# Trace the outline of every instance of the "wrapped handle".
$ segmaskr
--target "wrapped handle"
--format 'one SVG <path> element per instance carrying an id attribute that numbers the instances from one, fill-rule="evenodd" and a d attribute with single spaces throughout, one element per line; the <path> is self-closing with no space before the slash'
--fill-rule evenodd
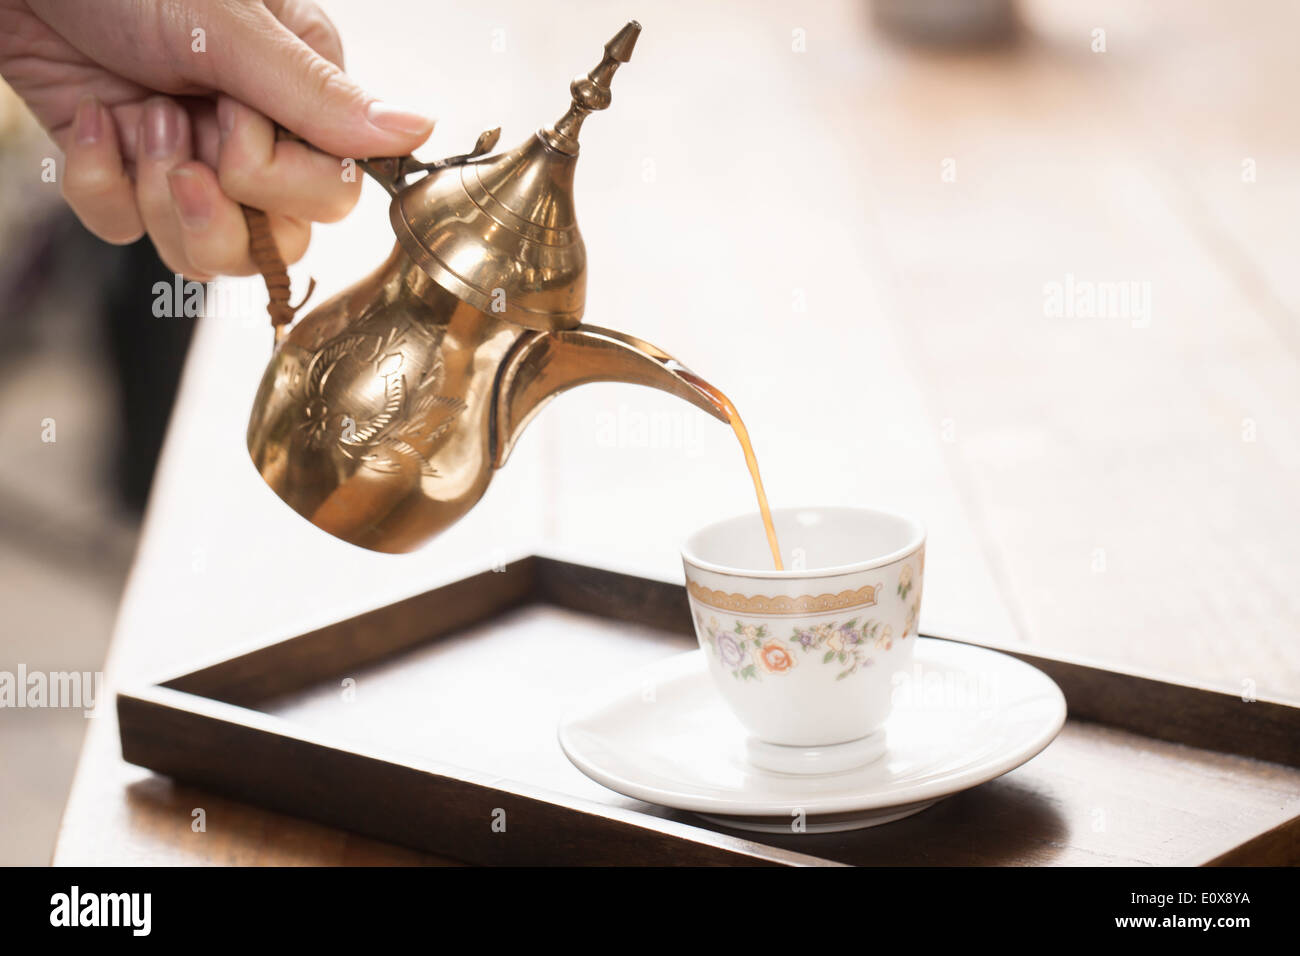
<path id="1" fill-rule="evenodd" d="M 314 292 L 316 280 L 311 278 L 307 292 L 296 306 L 290 303 L 290 283 L 286 266 L 275 242 L 268 215 L 262 210 L 245 205 L 241 207 L 250 236 L 249 247 L 250 254 L 266 284 L 269 299 L 267 308 L 275 334 L 274 345 L 278 346 L 283 340 L 294 317 Z"/>

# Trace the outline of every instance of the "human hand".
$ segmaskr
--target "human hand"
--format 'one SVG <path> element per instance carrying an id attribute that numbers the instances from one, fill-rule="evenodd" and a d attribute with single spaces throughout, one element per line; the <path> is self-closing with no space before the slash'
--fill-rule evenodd
<path id="1" fill-rule="evenodd" d="M 284 261 L 294 262 L 307 250 L 311 221 L 332 222 L 346 216 L 361 194 L 356 176 L 344 176 L 339 157 L 405 155 L 429 137 L 434 121 L 375 100 L 343 73 L 340 37 L 326 16 L 309 0 L 0 0 L 0 72 L 64 151 L 63 195 L 89 231 L 111 243 L 129 243 L 147 232 L 168 268 L 195 279 L 256 273 L 240 203 L 265 210 Z M 275 138 L 276 122 L 319 148 Z"/>

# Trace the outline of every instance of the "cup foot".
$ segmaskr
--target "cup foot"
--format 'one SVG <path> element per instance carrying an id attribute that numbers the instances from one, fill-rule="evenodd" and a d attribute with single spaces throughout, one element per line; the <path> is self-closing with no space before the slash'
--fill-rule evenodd
<path id="1" fill-rule="evenodd" d="M 761 769 L 790 774 L 814 775 L 838 773 L 863 766 L 880 758 L 886 750 L 886 734 L 883 728 L 862 738 L 838 744 L 814 747 L 803 747 L 773 744 L 749 737 L 746 742 L 746 757 L 751 764 Z"/>

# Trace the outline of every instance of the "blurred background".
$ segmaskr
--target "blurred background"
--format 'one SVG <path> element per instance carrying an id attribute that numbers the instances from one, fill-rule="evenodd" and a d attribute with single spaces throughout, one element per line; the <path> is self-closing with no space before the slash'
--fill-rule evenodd
<path id="1" fill-rule="evenodd" d="M 615 80 L 613 106 L 587 123 L 576 193 L 591 268 L 587 320 L 639 335 L 674 353 L 734 398 L 749 424 L 773 504 L 848 503 L 908 510 L 930 527 L 922 632 L 1044 648 L 1248 694 L 1300 699 L 1300 497 L 1300 272 L 1300 125 L 1295 118 L 1300 8 L 1280 0 L 1216 3 L 1034 0 L 825 0 L 821 2 L 451 3 L 325 0 L 362 85 L 441 118 L 424 158 L 465 151 L 481 129 L 500 124 L 508 146 L 563 112 L 568 78 L 595 65 L 601 43 L 631 16 L 645 26 L 634 60 Z M 747 476 L 730 432 L 669 397 L 624 386 L 592 386 L 561 397 L 534 423 L 478 509 L 421 553 L 399 558 L 363 553 L 310 528 L 262 487 L 243 450 L 243 426 L 270 344 L 260 280 L 224 282 L 223 312 L 196 321 L 152 316 L 153 283 L 170 278 L 146 242 L 113 249 L 86 235 L 40 170 L 57 152 L 5 88 L 0 95 L 0 671 L 100 671 L 116 627 L 108 685 L 182 669 L 240 643 L 295 632 L 542 544 L 588 560 L 679 579 L 676 544 L 699 524 L 753 507 Z M 113 728 L 73 710 L 0 710 L 0 863 L 47 863 L 88 725 L 114 760 Z M 347 221 L 317 230 L 309 255 L 291 270 L 296 294 L 315 276 L 318 302 L 355 281 L 382 259 L 392 241 L 382 190 L 371 184 Z"/>

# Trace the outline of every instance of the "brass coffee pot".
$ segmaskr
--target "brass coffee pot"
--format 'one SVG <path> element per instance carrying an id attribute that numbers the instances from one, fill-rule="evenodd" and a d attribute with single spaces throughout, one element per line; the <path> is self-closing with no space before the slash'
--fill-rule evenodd
<path id="1" fill-rule="evenodd" d="M 471 153 L 424 165 L 408 157 L 368 160 L 358 164 L 393 194 L 389 216 L 398 241 L 385 262 L 371 275 L 315 308 L 278 342 L 254 401 L 247 434 L 249 452 L 262 477 L 286 503 L 317 526 L 353 544 L 383 552 L 411 551 L 453 523 L 477 503 L 528 422 L 550 398 L 573 386 L 594 382 L 629 382 L 668 391 L 726 422 L 729 417 L 670 354 L 629 335 L 583 324 L 587 261 L 571 198 L 580 127 L 587 115 L 610 105 L 610 82 L 619 65 L 629 60 L 641 27 L 633 20 L 607 43 L 600 64 L 571 83 L 572 104 L 559 120 L 508 152 L 485 156 L 496 144 L 498 130 L 483 134 Z M 429 175 L 407 186 L 406 178 L 422 170 Z"/>

